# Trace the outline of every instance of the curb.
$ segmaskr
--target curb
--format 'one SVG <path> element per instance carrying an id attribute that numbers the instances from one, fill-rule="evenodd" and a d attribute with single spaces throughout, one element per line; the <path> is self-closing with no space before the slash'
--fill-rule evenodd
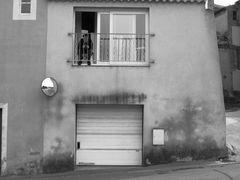
<path id="1" fill-rule="evenodd" d="M 10 180 L 14 179 L 19 180 L 32 179 L 36 179 L 59 178 L 81 176 L 92 174 L 93 175 L 101 175 L 111 173 L 142 173 L 148 173 L 155 172 L 159 174 L 165 174 L 171 172 L 181 171 L 195 169 L 201 169 L 211 167 L 225 166 L 229 165 L 240 164 L 240 162 L 226 162 L 214 161 L 216 162 L 210 161 L 212 162 L 206 161 L 207 162 L 201 161 L 202 162 L 196 161 L 193 161 L 189 162 L 181 162 L 164 164 L 148 166 L 146 167 L 115 167 L 109 167 L 96 169 L 91 169 L 92 167 L 88 169 L 82 170 L 77 170 L 69 172 L 58 173 L 52 174 L 44 174 L 24 176 L 9 176 L 1 177 L 1 179 Z"/>

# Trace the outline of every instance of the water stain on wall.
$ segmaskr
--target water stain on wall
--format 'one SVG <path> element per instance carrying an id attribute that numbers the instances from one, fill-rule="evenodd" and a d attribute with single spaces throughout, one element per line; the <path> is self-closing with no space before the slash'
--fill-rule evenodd
<path id="1" fill-rule="evenodd" d="M 30 175 L 41 174 L 42 172 L 42 155 L 41 157 L 40 152 L 30 152 L 27 156 L 25 160 L 24 158 L 24 163 L 22 163 L 22 161 L 11 170 L 8 170 L 7 174 L 10 175 L 10 174 L 19 175 Z"/>
<path id="2" fill-rule="evenodd" d="M 36 161 L 32 161 L 24 163 L 22 167 L 16 168 L 15 172 L 12 174 L 19 175 L 29 175 L 40 174 L 42 172 L 41 169 L 41 161 L 35 160 Z M 10 174 L 12 173 L 7 173 Z"/>
<path id="3" fill-rule="evenodd" d="M 54 143 L 56 144 L 51 147 L 52 150 L 53 151 L 44 157 L 43 166 L 43 172 L 46 173 L 50 173 L 61 172 L 70 171 L 74 169 L 74 157 L 72 152 L 65 152 L 65 149 L 63 145 L 63 141 L 60 137 L 56 137 L 55 140 L 56 142 Z"/>
<path id="4" fill-rule="evenodd" d="M 75 96 L 72 100 L 75 104 L 80 103 L 84 103 L 101 104 L 132 104 L 143 103 L 143 101 L 147 98 L 145 94 L 141 93 L 136 93 L 124 92 L 122 93 L 110 93 L 106 95 L 87 95 Z"/>
<path id="5" fill-rule="evenodd" d="M 56 137 L 55 140 L 55 144 L 51 146 L 52 151 L 54 154 L 59 153 L 62 151 L 63 147 L 63 141 L 60 137 Z"/>
<path id="6" fill-rule="evenodd" d="M 177 161 L 185 159 L 186 160 L 194 160 L 207 159 L 215 157 L 222 156 L 222 153 L 225 153 L 224 147 L 219 147 L 216 141 L 213 136 L 213 132 L 211 132 L 211 128 L 215 128 L 219 131 L 221 127 L 217 127 L 216 120 L 213 116 L 212 107 L 214 104 L 209 105 L 207 102 L 199 102 L 195 103 L 189 98 L 184 100 L 183 108 L 179 110 L 177 114 L 164 119 L 162 123 L 158 124 L 158 128 L 164 129 L 165 133 L 165 142 L 164 146 L 158 147 L 153 147 L 146 156 L 147 161 L 149 161 L 153 164 L 156 164 L 164 162 Z M 222 133 L 224 133 L 224 129 L 222 129 Z"/>
<path id="7" fill-rule="evenodd" d="M 43 166 L 43 173 L 50 173 L 63 172 L 70 171 L 74 170 L 74 160 L 72 152 L 66 152 L 62 153 L 50 154 L 44 157 Z"/>
<path id="8" fill-rule="evenodd" d="M 53 119 L 57 121 L 58 122 L 62 122 L 64 118 L 64 116 L 62 112 L 63 105 L 64 105 L 63 88 L 61 84 L 59 82 L 58 87 L 58 93 L 53 97 L 48 97 L 47 102 L 47 104 L 45 110 L 47 119 L 45 120 L 49 121 Z"/>

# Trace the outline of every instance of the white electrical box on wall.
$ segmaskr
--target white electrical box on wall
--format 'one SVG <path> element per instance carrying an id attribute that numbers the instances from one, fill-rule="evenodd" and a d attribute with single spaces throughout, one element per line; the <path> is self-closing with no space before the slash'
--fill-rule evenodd
<path id="1" fill-rule="evenodd" d="M 164 145 L 164 129 L 153 129 L 153 145 Z"/>

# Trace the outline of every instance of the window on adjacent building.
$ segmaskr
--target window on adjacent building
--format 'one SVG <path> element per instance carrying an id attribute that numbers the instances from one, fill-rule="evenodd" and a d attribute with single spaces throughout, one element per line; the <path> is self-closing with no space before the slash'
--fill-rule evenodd
<path id="1" fill-rule="evenodd" d="M 24 13 L 22 14 L 27 13 L 31 13 L 31 0 L 21 0 L 21 13 Z"/>
<path id="2" fill-rule="evenodd" d="M 237 20 L 237 11 L 233 11 L 233 20 Z"/>
<path id="3" fill-rule="evenodd" d="M 147 12 L 132 12 L 118 11 L 120 12 L 113 11 L 107 12 L 76 12 L 76 28 L 75 30 L 80 33 L 75 34 L 80 38 L 75 38 L 75 43 L 79 44 L 74 47 L 78 49 L 75 52 L 75 61 L 77 57 L 80 66 L 84 61 L 84 54 L 85 52 L 82 46 L 87 47 L 91 47 L 92 49 L 86 50 L 86 55 L 85 57 L 86 61 L 92 61 L 88 64 L 117 65 L 137 65 L 146 64 L 148 60 L 148 46 L 149 36 L 147 26 Z M 84 41 L 91 44 L 84 46 Z M 86 18 L 87 19 L 86 24 L 84 23 Z M 89 16 L 88 19 L 84 16 Z M 84 36 L 85 33 L 88 36 Z"/>
<path id="4" fill-rule="evenodd" d="M 36 20 L 36 14 L 37 4 L 37 0 L 13 0 L 13 20 Z"/>

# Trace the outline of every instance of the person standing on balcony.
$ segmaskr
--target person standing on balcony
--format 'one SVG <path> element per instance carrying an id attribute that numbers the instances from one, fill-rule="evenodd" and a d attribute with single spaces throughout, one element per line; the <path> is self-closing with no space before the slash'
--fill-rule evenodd
<path id="1" fill-rule="evenodd" d="M 81 65 L 83 61 L 84 62 L 87 62 L 88 65 L 91 65 L 91 57 L 93 53 L 93 42 L 92 42 L 90 34 L 83 34 L 83 38 L 81 38 L 80 42 L 78 44 L 78 56 L 79 58 L 78 65 Z"/>

